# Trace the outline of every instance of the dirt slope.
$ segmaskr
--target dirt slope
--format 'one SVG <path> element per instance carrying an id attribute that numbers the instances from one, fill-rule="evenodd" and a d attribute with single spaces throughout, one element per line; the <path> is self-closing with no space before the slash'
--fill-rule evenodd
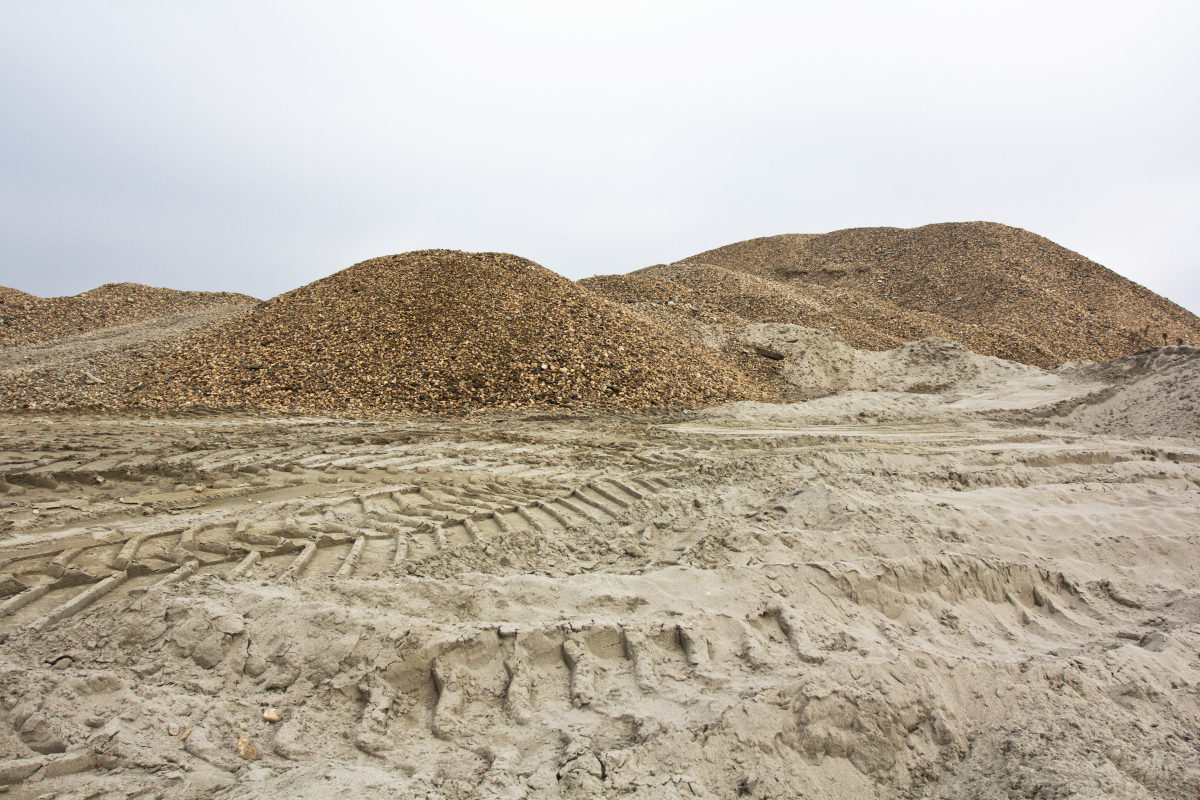
<path id="1" fill-rule="evenodd" d="M 42 298 L 6 287 L 0 287 L 0 348 L 38 343 L 183 313 L 196 312 L 229 306 L 250 306 L 258 302 L 255 298 L 238 293 L 181 291 L 129 283 L 104 284 L 80 295 L 50 298 Z"/>
<path id="2" fill-rule="evenodd" d="M 527 260 L 506 254 L 432 250 L 372 259 L 264 303 L 245 316 L 199 334 L 149 371 L 138 402 L 151 406 L 259 407 L 300 412 L 453 411 L 483 407 L 565 406 L 569 407 L 632 408 L 664 404 L 694 405 L 770 395 L 764 387 L 695 344 Z"/>
<path id="3" fill-rule="evenodd" d="M 821 235 L 782 235 L 745 241 L 692 256 L 679 264 L 715 266 L 756 276 L 816 298 L 837 297 L 836 310 L 848 319 L 866 320 L 858 308 L 891 307 L 939 318 L 944 330 L 922 332 L 954 339 L 977 352 L 1046 367 L 1079 357 L 1103 362 L 1154 345 L 1200 343 L 1200 319 L 1182 308 L 1090 260 L 1028 231 L 988 222 L 934 224 L 911 229 L 887 228 L 850 229 Z M 874 345 L 849 336 L 856 346 Z M 783 318 L 759 321 L 797 322 Z"/>

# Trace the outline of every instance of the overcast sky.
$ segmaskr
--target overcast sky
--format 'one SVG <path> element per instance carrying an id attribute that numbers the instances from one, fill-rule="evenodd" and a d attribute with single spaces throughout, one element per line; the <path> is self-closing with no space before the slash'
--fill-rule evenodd
<path id="1" fill-rule="evenodd" d="M 71 294 L 117 280 L 272 297 L 372 256 L 430 247 L 517 252 L 571 278 L 627 271 L 760 235 L 987 219 L 1041 233 L 1200 313 L 1200 3 L 1006 2 L 895 3 L 509 2 L 73 2 L 0 0 L 0 283 L 44 296 Z"/>

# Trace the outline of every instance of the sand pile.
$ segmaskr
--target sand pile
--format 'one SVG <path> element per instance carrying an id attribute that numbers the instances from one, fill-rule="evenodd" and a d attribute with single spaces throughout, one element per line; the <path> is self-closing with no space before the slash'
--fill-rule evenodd
<path id="1" fill-rule="evenodd" d="M 1053 420 L 1052 424 L 1089 433 L 1109 436 L 1166 438 L 1194 442 L 1200 438 L 1200 347 L 1173 346 L 1164 348 L 1153 348 L 1104 364 L 1086 364 L 1063 370 L 1067 375 L 1078 380 L 1090 379 L 1112 387 L 1092 393 L 1082 403 L 1066 403 L 1060 409 L 1066 415 Z"/>
<path id="2" fill-rule="evenodd" d="M 740 242 L 684 259 L 684 263 L 714 265 L 758 276 L 806 292 L 819 288 L 848 291 L 911 311 L 925 313 L 966 327 L 963 332 L 950 337 L 981 353 L 1048 367 L 1072 359 L 1110 360 L 1149 346 L 1200 343 L 1200 319 L 1186 310 L 1082 256 L 1030 232 L 993 222 L 935 224 L 912 229 L 884 228 L 852 229 L 820 235 L 783 235 Z M 853 293 L 838 310 L 856 319 Z M 1032 341 L 1040 352 L 1031 352 L 1022 342 L 1022 336 Z"/>
<path id="3" fill-rule="evenodd" d="M 783 357 L 775 362 L 780 378 L 788 383 L 789 402 L 784 404 L 734 403 L 705 410 L 700 418 L 711 421 L 758 422 L 787 425 L 854 425 L 883 423 L 938 424 L 947 419 L 1005 418 L 1020 422 L 1057 416 L 1111 388 L 1114 382 L 1127 379 L 1100 376 L 1096 371 L 1110 366 L 1087 363 L 1054 371 L 974 353 L 962 345 L 944 338 L 930 337 L 882 351 L 856 350 L 834 331 L 775 323 L 741 325 L 733 328 L 737 340 L 747 347 L 761 349 Z"/>
<path id="4" fill-rule="evenodd" d="M 781 365 L 784 378 L 806 398 L 819 397 L 846 391 L 876 391 L 927 394 L 944 392 L 965 384 L 981 374 L 985 362 L 998 360 L 976 355 L 956 342 L 932 337 L 902 344 L 892 350 L 876 352 L 855 349 L 833 331 L 781 324 L 750 324 L 743 329 L 742 339 L 752 346 L 763 347 L 785 356 Z"/>
<path id="5" fill-rule="evenodd" d="M 180 291 L 129 283 L 107 284 L 75 296 L 41 298 L 8 287 L 0 287 L 0 347 L 9 347 L 48 341 L 183 313 L 189 313 L 229 306 L 249 306 L 259 302 L 254 298 L 238 293 Z"/>
<path id="6" fill-rule="evenodd" d="M 666 404 L 698 405 L 740 399 L 769 399 L 770 391 L 707 351 L 525 259 L 505 254 L 431 250 L 369 260 L 257 306 L 252 312 L 192 338 L 148 372 L 136 402 L 153 407 L 256 407 L 304 413 L 402 411 L 459 411 L 485 407 L 633 408 Z"/>

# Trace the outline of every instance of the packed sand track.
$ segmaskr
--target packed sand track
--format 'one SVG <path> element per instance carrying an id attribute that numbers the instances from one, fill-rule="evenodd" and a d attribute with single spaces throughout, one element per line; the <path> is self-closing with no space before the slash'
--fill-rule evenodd
<path id="1" fill-rule="evenodd" d="M 835 353 L 883 384 L 894 367 L 937 361 L 942 386 L 921 395 L 905 385 L 788 405 L 738 403 L 695 412 L 350 420 L 249 415 L 11 415 L 0 419 L 1 488 L 0 777 L 13 797 L 871 797 L 1187 797 L 1199 792 L 1200 449 L 1195 428 L 1167 415 L 1132 417 L 1097 434 L 1085 410 L 1136 405 L 1151 380 L 1174 386 L 1169 402 L 1186 406 L 1198 385 L 1200 352 L 1173 347 L 1112 364 L 1048 372 L 960 353 L 934 340 L 892 355 Z M 758 335 L 793 335 L 767 325 Z"/>

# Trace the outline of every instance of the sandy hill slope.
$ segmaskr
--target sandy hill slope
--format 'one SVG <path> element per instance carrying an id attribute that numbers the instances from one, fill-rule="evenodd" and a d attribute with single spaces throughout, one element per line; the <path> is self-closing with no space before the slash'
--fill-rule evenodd
<path id="1" fill-rule="evenodd" d="M 255 298 L 237 293 L 181 291 L 129 283 L 104 284 L 80 295 L 50 298 L 41 298 L 7 287 L 0 288 L 0 347 L 33 344 L 178 314 L 205 311 L 226 306 L 247 307 L 258 302 Z"/>
<path id="2" fill-rule="evenodd" d="M 977 352 L 1048 366 L 1071 359 L 1109 360 L 1149 346 L 1200 342 L 1200 319 L 1182 308 L 1090 260 L 1029 231 L 989 222 L 934 224 L 911 229 L 885 228 L 850 229 L 821 235 L 784 235 L 744 241 L 684 259 L 684 263 L 713 265 L 751 274 L 806 292 L 821 288 L 850 291 L 910 311 L 930 314 L 984 331 L 1031 338 L 1048 356 L 1032 358 L 1019 353 L 998 352 L 983 341 L 953 337 Z"/>
<path id="3" fill-rule="evenodd" d="M 454 411 L 483 407 L 564 406 L 578 408 L 625 408 L 664 404 L 702 404 L 769 395 L 763 386 L 698 346 L 530 261 L 507 254 L 430 250 L 372 259 L 268 301 L 247 314 L 199 334 L 149 370 L 138 401 L 147 406 L 257 407 L 299 412 Z"/>

